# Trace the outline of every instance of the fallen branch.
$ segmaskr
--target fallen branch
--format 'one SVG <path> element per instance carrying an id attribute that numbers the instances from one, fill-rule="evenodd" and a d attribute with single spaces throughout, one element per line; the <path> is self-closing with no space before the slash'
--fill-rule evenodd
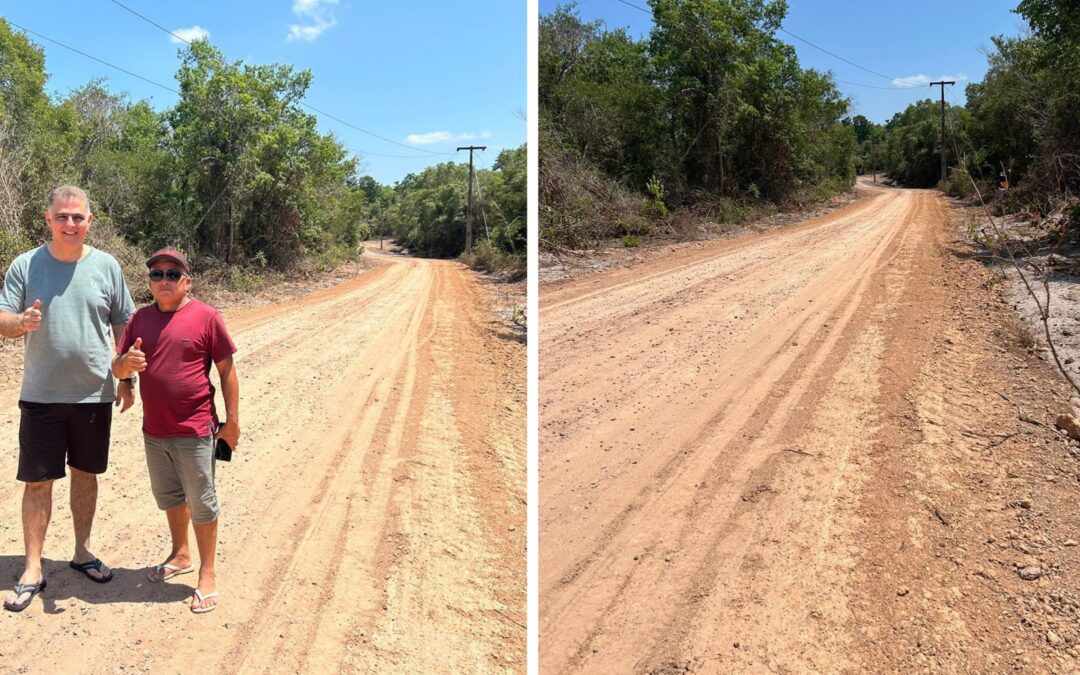
<path id="1" fill-rule="evenodd" d="M 1029 417 L 1024 414 L 1020 406 L 1003 393 L 1001 392 L 997 392 L 1003 399 L 1013 404 L 1016 409 L 1018 420 L 1041 427 L 1057 434 L 1057 429 L 1049 425 Z"/>
<path id="2" fill-rule="evenodd" d="M 944 526 L 949 527 L 950 525 L 949 521 L 944 517 L 936 505 L 930 503 L 928 507 L 930 511 Z"/>
<path id="3" fill-rule="evenodd" d="M 997 441 L 992 443 L 987 446 L 988 449 L 996 448 L 997 447 L 1006 441 L 1012 438 L 1018 434 L 1018 432 L 1014 432 L 1006 435 L 1005 434 L 999 435 L 1001 437 Z"/>
<path id="4" fill-rule="evenodd" d="M 1028 257 L 1027 263 L 1042 277 L 1045 298 L 1042 303 L 1015 257 L 997 222 L 992 214 L 971 174 L 966 168 L 962 169 L 969 180 L 992 227 L 998 242 L 1006 252 L 1011 263 L 1016 270 L 1029 294 L 1039 310 L 1039 316 L 1044 328 L 1045 339 L 1058 369 L 1076 392 L 1080 395 L 1080 388 L 1066 369 L 1062 363 L 1052 338 L 1049 323 L 1050 294 L 1049 281 L 1051 273 L 1049 269 L 1042 270 L 1031 261 L 1032 254 L 1021 241 L 1021 245 Z M 1051 248 L 1051 259 L 1064 239 L 1064 231 L 1056 244 Z"/>

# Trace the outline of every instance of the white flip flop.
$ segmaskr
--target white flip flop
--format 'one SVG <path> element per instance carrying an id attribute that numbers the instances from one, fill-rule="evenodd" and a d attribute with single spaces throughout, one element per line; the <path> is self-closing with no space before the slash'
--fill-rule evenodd
<path id="1" fill-rule="evenodd" d="M 191 607 L 191 612 L 197 614 L 206 613 L 214 610 L 217 606 L 216 604 L 206 607 L 201 606 L 205 600 L 219 597 L 219 592 L 214 592 L 204 595 L 197 589 L 194 591 L 194 595 L 198 600 L 199 608 L 196 608 L 193 603 Z"/>
<path id="2" fill-rule="evenodd" d="M 153 571 L 147 573 L 147 579 L 153 583 L 161 583 L 176 576 L 192 572 L 194 571 L 194 565 L 190 565 L 184 568 L 179 567 L 168 563 L 163 563 L 156 566 Z M 159 578 L 154 577 L 155 572 Z"/>

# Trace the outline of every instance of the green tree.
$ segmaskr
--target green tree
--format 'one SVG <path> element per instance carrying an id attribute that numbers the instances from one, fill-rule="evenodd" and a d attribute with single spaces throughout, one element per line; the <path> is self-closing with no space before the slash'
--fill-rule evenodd
<path id="1" fill-rule="evenodd" d="M 176 107 L 167 114 L 179 185 L 176 208 L 181 226 L 168 234 L 230 263 L 259 258 L 279 267 L 291 266 L 307 252 L 355 240 L 355 233 L 343 232 L 337 240 L 327 235 L 330 214 L 339 210 L 338 200 L 352 198 L 344 188 L 346 178 L 355 172 L 355 162 L 332 136 L 318 134 L 315 118 L 298 107 L 312 79 L 309 71 L 294 72 L 291 67 L 276 64 L 255 66 L 226 62 L 219 51 L 205 41 L 196 41 L 185 51 L 177 77 L 182 95 Z"/>
<path id="2" fill-rule="evenodd" d="M 464 250 L 466 197 L 469 165 L 448 162 L 427 168 L 418 174 L 409 174 L 395 186 L 396 202 L 389 210 L 388 218 L 398 242 L 420 254 L 438 257 L 455 257 Z"/>
<path id="3" fill-rule="evenodd" d="M 527 250 L 527 155 L 525 144 L 517 148 L 502 150 L 495 161 L 492 172 L 485 172 L 489 177 L 491 184 L 488 197 L 497 216 L 497 222 L 492 229 L 491 238 L 494 244 L 502 251 L 523 256 Z"/>
<path id="4" fill-rule="evenodd" d="M 50 102 L 44 92 L 46 77 L 43 50 L 30 42 L 23 34 L 13 31 L 5 20 L 0 19 L 0 229 L 0 267 L 4 268 L 16 252 L 30 240 L 26 231 L 40 217 L 41 207 L 40 198 L 34 200 L 34 193 L 46 182 L 48 171 L 33 159 L 43 155 L 51 113 Z"/>

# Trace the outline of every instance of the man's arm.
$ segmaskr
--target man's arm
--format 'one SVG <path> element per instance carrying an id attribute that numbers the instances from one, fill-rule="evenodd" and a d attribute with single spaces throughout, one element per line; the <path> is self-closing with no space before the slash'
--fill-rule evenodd
<path id="1" fill-rule="evenodd" d="M 112 324 L 112 331 L 114 339 L 114 346 L 119 344 L 124 331 L 127 325 L 127 322 L 120 324 Z"/>
<path id="2" fill-rule="evenodd" d="M 0 311 L 0 334 L 7 338 L 18 338 L 30 332 L 34 332 L 40 327 L 42 316 L 40 300 L 36 300 L 33 306 L 20 313 Z"/>
<path id="3" fill-rule="evenodd" d="M 25 266 L 19 264 L 20 259 L 13 261 L 6 274 L 3 289 L 0 293 L 0 324 L 0 334 L 7 338 L 18 338 L 40 327 L 41 315 L 40 309 L 41 305 L 39 298 L 35 300 L 33 307 L 26 309 L 26 286 L 25 279 L 26 273 Z M 36 310 L 36 315 L 30 313 L 30 309 Z M 36 322 L 31 319 L 36 318 Z"/>
<path id="4" fill-rule="evenodd" d="M 124 360 L 125 353 L 114 353 L 111 365 L 111 369 L 114 376 L 119 379 L 130 377 L 131 370 Z M 121 343 L 124 330 L 126 329 L 127 323 L 123 324 L 113 324 L 112 329 L 114 340 L 114 345 L 119 346 Z"/>
<path id="5" fill-rule="evenodd" d="M 231 355 L 215 364 L 219 373 L 226 414 L 226 421 L 219 431 L 217 437 L 226 441 L 234 450 L 237 446 L 240 434 L 238 411 L 239 393 L 239 385 L 232 357 Z"/>
<path id="6" fill-rule="evenodd" d="M 16 338 L 24 335 L 26 331 L 23 326 L 23 315 L 4 311 L 0 311 L 0 334 L 7 338 Z"/>
<path id="7" fill-rule="evenodd" d="M 146 367 L 145 353 L 141 351 L 141 338 L 136 338 L 128 349 L 121 353 L 114 354 L 111 365 L 111 369 L 114 376 L 119 379 L 123 379 L 131 377 L 133 373 L 142 372 Z M 116 346 L 122 345 L 124 332 L 127 324 L 112 325 Z"/>
<path id="8" fill-rule="evenodd" d="M 129 381 L 121 381 L 117 383 L 115 407 L 119 407 L 122 414 L 134 404 L 134 385 Z M 112 329 L 115 345 L 119 344 L 127 324 L 112 324 Z M 121 380 L 130 377 L 130 373 L 121 375 L 117 375 L 117 365 L 120 355 L 114 354 L 112 365 L 112 369 L 114 376 Z"/>

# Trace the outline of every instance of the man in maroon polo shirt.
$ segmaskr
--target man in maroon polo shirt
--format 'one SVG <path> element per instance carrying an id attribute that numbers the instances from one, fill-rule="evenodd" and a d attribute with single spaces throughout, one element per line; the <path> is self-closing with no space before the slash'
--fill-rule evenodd
<path id="1" fill-rule="evenodd" d="M 148 574 L 149 581 L 157 583 L 194 570 L 188 542 L 188 523 L 193 525 L 200 560 L 199 583 L 190 603 L 191 612 L 204 613 L 215 609 L 218 598 L 214 568 L 219 510 L 214 482 L 215 437 L 235 449 L 239 438 L 238 413 L 239 387 L 232 357 L 236 349 L 226 330 L 222 316 L 216 309 L 187 295 L 192 283 L 189 259 L 173 248 L 164 248 L 147 259 L 149 285 L 156 302 L 135 312 L 118 343 L 112 367 L 115 376 L 126 379 L 120 387 L 134 387 L 133 373 L 141 373 L 140 395 L 144 406 L 143 428 L 146 454 L 152 489 L 159 507 L 166 512 L 173 548 L 167 559 Z M 209 378 L 211 362 L 218 368 L 226 412 L 226 422 L 219 427 L 214 402 L 214 389 Z"/>

